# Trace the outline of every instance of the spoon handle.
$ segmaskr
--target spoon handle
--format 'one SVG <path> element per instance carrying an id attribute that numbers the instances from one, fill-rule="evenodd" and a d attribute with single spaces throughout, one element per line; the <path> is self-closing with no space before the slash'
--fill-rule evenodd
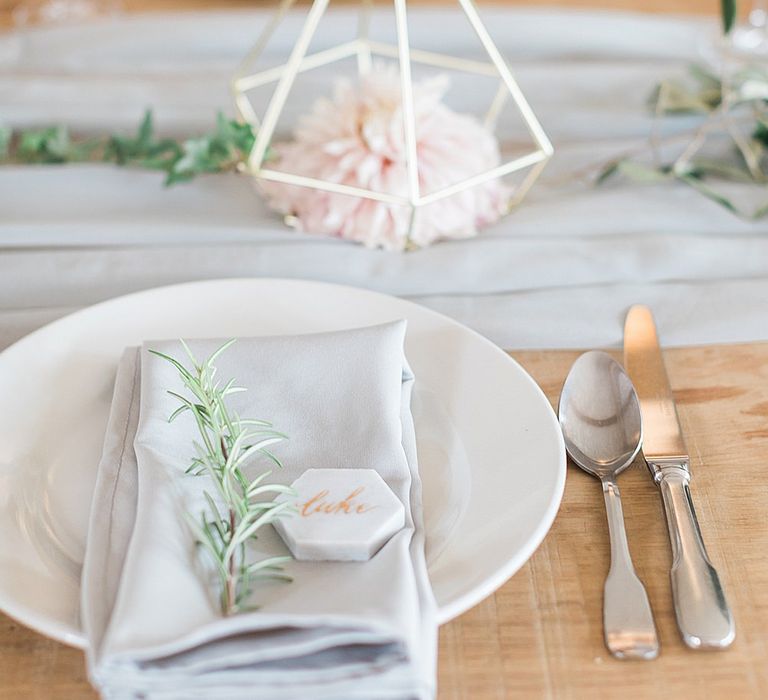
<path id="1" fill-rule="evenodd" d="M 627 541 L 620 495 L 617 484 L 609 479 L 602 479 L 609 528 L 611 547 L 611 563 L 604 589 L 604 629 L 606 645 L 615 657 L 623 659 L 653 659 L 658 655 L 659 645 L 652 612 L 645 588 L 636 574 L 632 563 Z"/>

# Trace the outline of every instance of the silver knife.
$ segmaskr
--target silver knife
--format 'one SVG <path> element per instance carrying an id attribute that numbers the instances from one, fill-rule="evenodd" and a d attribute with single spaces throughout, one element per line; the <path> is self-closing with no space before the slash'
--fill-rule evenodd
<path id="1" fill-rule="evenodd" d="M 640 400 L 643 425 L 643 455 L 654 479 L 661 491 L 669 532 L 673 558 L 671 581 L 677 622 L 684 641 L 691 648 L 724 648 L 730 645 L 736 636 L 734 622 L 717 573 L 707 555 L 695 512 L 689 488 L 691 475 L 689 455 L 683 439 L 674 401 L 662 357 L 652 313 L 646 306 L 633 306 L 627 315 L 624 332 L 624 363 Z"/>

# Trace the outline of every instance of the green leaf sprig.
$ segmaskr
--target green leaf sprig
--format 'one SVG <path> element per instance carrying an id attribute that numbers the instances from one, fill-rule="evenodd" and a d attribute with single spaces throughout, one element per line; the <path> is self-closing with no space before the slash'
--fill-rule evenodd
<path id="1" fill-rule="evenodd" d="M 169 390 L 169 394 L 178 399 L 180 406 L 169 416 L 169 423 L 185 413 L 190 413 L 196 422 L 200 440 L 194 442 L 195 456 L 186 472 L 194 476 L 208 476 L 214 487 L 214 494 L 204 491 L 207 508 L 198 518 L 188 516 L 189 525 L 198 543 L 209 555 L 216 567 L 221 588 L 220 599 L 223 614 L 229 615 L 246 609 L 252 583 L 260 579 L 292 580 L 283 573 L 283 564 L 292 558 L 288 556 L 275 556 L 252 562 L 247 555 L 247 544 L 256 537 L 261 528 L 290 513 L 294 506 L 288 501 L 263 500 L 270 494 L 294 494 L 288 486 L 264 482 L 272 472 L 268 470 L 251 479 L 244 470 L 251 457 L 262 456 L 280 468 L 280 460 L 269 450 L 270 446 L 286 438 L 267 421 L 241 418 L 227 405 L 227 396 L 246 390 L 230 380 L 223 384 L 216 379 L 216 359 L 235 341 L 231 340 L 224 344 L 202 363 L 198 362 L 183 339 L 182 344 L 191 363 L 189 368 L 174 358 L 154 350 L 149 351 L 167 361 L 176 368 L 189 396 Z"/>
<path id="2" fill-rule="evenodd" d="M 616 176 L 623 176 L 636 182 L 647 183 L 678 182 L 691 187 L 707 198 L 744 219 L 755 220 L 768 216 L 768 70 L 757 61 L 732 71 L 730 66 L 724 66 L 720 74 L 715 74 L 700 66 L 690 66 L 689 81 L 664 80 L 652 92 L 650 104 L 656 119 L 650 142 L 652 158 L 644 157 L 647 147 L 636 152 L 625 153 L 602 164 L 595 180 L 600 184 Z M 766 203 L 748 211 L 741 207 L 717 187 L 717 183 L 749 183 L 766 192 Z M 656 132 L 661 119 L 677 115 L 700 115 L 704 119 L 694 131 L 675 135 L 666 139 L 659 139 Z M 699 152 L 711 134 L 730 139 L 731 156 L 715 159 L 702 157 Z M 738 0 L 721 0 L 721 17 L 724 36 L 731 32 L 738 17 Z M 686 140 L 685 150 L 673 161 L 662 162 L 659 154 L 660 146 Z"/>
<path id="3" fill-rule="evenodd" d="M 639 183 L 679 182 L 693 188 L 705 197 L 744 219 L 755 220 L 768 216 L 768 70 L 756 64 L 742 69 L 724 79 L 699 66 L 691 66 L 689 81 L 667 80 L 659 84 L 652 94 L 651 103 L 656 119 L 655 133 L 661 120 L 679 115 L 699 115 L 704 118 L 694 131 L 676 135 L 664 141 L 652 136 L 650 144 L 636 153 L 624 154 L 604 163 L 595 180 L 599 185 L 617 175 Z M 765 192 L 767 202 L 749 210 L 739 207 L 716 183 L 748 183 Z M 728 139 L 730 151 L 728 157 L 715 159 L 702 156 L 701 149 L 711 136 Z M 682 140 L 686 143 L 681 154 L 673 160 L 665 162 L 659 156 L 659 146 Z"/>
<path id="4" fill-rule="evenodd" d="M 246 161 L 255 141 L 255 135 L 251 126 L 228 118 L 218 112 L 214 129 L 209 133 L 185 139 L 161 138 L 156 135 L 152 111 L 147 109 L 135 135 L 116 134 L 75 140 L 66 126 L 59 125 L 46 128 L 14 131 L 6 127 L 0 127 L 0 162 L 26 164 L 57 164 L 99 161 L 166 172 L 166 185 L 188 181 L 203 173 L 235 172 Z"/>
<path id="5" fill-rule="evenodd" d="M 724 34 L 729 34 L 735 23 L 737 16 L 737 4 L 736 0 L 721 0 L 721 11 L 722 25 Z"/>

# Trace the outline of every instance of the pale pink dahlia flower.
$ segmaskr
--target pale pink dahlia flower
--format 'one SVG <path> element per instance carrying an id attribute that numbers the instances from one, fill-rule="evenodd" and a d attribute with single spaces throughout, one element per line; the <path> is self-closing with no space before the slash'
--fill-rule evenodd
<path id="1" fill-rule="evenodd" d="M 400 85 L 397 71 L 378 67 L 354 86 L 345 81 L 337 85 L 333 99 L 319 98 L 309 113 L 300 119 L 292 141 L 275 145 L 271 168 L 291 173 L 402 196 L 408 194 Z M 306 232 L 321 233 L 361 242 L 368 247 L 402 250 L 411 245 L 422 247 L 440 239 L 473 237 L 479 228 L 497 220 L 505 212 L 510 190 L 497 179 L 418 208 L 410 239 L 407 238 L 411 208 L 280 183 L 261 181 L 270 205 L 280 212 L 294 216 L 297 228 Z M 448 88 L 447 78 L 439 77 L 414 85 L 418 169 L 421 194 L 427 194 L 493 168 L 500 163 L 499 145 L 492 133 L 473 117 L 454 112 L 440 101 Z"/>

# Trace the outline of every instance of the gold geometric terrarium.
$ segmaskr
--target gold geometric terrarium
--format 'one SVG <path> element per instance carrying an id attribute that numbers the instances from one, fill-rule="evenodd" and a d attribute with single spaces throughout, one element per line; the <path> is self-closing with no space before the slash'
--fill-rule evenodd
<path id="1" fill-rule="evenodd" d="M 353 39 L 310 54 L 310 45 L 330 0 L 314 0 L 286 62 L 268 69 L 256 70 L 265 47 L 296 0 L 283 0 L 250 51 L 245 57 L 232 81 L 232 89 L 240 116 L 258 131 L 246 168 L 255 178 L 369 199 L 411 208 L 410 227 L 419 208 L 496 178 L 529 169 L 512 190 L 510 208 L 521 201 L 552 155 L 553 148 L 506 63 L 481 20 L 472 0 L 457 0 L 482 47 L 485 61 L 411 48 L 408 33 L 406 0 L 393 0 L 396 43 L 373 40 L 370 35 L 371 4 L 365 1 L 361 5 L 356 35 Z M 403 129 L 408 187 L 406 196 L 329 181 L 271 168 L 267 158 L 268 150 L 298 75 L 322 66 L 347 59 L 355 59 L 357 72 L 361 75 L 368 73 L 375 57 L 397 60 L 402 98 Z M 504 106 L 511 99 L 532 141 L 533 150 L 515 155 L 492 168 L 431 192 L 420 192 L 412 71 L 415 64 L 485 76 L 498 83 L 482 120 L 492 131 Z M 252 98 L 252 90 L 276 84 L 262 116 L 257 115 Z"/>

